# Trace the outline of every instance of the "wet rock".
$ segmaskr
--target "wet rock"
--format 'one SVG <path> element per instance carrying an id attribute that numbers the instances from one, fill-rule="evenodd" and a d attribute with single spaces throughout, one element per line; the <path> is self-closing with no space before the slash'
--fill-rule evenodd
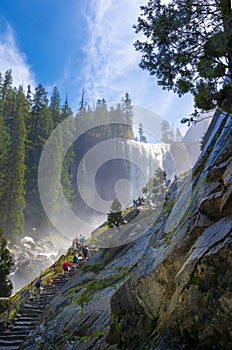
<path id="1" fill-rule="evenodd" d="M 20 240 L 20 241 L 21 244 L 28 243 L 26 244 L 30 244 L 34 246 L 35 244 L 35 243 L 32 237 L 26 236 L 24 237 Z"/>
<path id="2" fill-rule="evenodd" d="M 138 208 L 135 209 L 129 213 L 124 216 L 124 220 L 127 222 L 129 222 L 133 220 L 139 213 L 140 212 Z"/>

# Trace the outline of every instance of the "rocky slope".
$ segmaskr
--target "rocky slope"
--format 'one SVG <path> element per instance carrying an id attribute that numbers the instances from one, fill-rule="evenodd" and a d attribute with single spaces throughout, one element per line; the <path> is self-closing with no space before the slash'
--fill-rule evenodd
<path id="1" fill-rule="evenodd" d="M 80 271 L 65 284 L 47 308 L 37 327 L 19 348 L 25 350 L 48 349 L 80 350 L 95 349 L 139 349 L 159 350 L 176 349 L 232 349 L 232 279 L 231 268 L 232 256 L 231 252 L 232 236 L 232 117 L 220 114 L 214 122 L 214 126 L 209 135 L 201 155 L 194 167 L 192 174 L 172 185 L 162 211 L 156 221 L 149 227 L 135 240 L 125 245 L 109 249 L 100 249 Z M 133 235 L 133 225 L 131 229 Z"/>

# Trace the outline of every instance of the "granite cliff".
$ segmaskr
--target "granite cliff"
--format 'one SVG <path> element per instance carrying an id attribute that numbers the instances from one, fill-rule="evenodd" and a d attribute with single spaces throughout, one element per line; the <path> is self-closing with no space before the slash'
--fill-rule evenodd
<path id="1" fill-rule="evenodd" d="M 219 112 L 213 119 L 213 127 L 207 135 L 202 152 L 191 173 L 172 184 L 160 215 L 138 238 L 125 245 L 107 249 L 99 249 L 84 267 L 75 274 L 59 291 L 42 316 L 37 327 L 19 348 L 24 350 L 51 349 L 77 350 L 98 349 L 158 350 L 177 349 L 232 349 L 232 276 L 231 272 L 232 258 L 231 250 L 232 236 L 232 117 Z M 130 232 L 133 236 L 133 225 Z"/>

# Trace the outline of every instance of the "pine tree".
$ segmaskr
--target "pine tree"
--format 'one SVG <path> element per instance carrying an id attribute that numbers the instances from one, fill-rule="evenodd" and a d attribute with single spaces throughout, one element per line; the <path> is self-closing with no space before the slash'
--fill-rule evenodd
<path id="1" fill-rule="evenodd" d="M 55 127 L 60 124 L 61 120 L 61 112 L 60 108 L 61 100 L 59 91 L 57 87 L 54 87 L 53 91 L 52 91 L 50 107 L 49 107 L 51 112 L 51 116 Z"/>
<path id="2" fill-rule="evenodd" d="M 71 200 L 73 196 L 73 188 L 72 181 L 74 181 L 72 177 L 72 173 L 75 154 L 74 151 L 74 146 L 72 145 L 69 149 L 65 156 L 62 166 L 62 173 L 61 175 L 62 187 L 64 195 L 67 200 L 71 201 Z M 63 129 L 62 127 L 62 152 L 64 151 L 63 150 L 66 146 L 66 140 L 70 138 L 74 133 L 74 126 L 75 122 L 74 118 L 70 118 L 73 114 L 72 109 L 69 107 L 68 102 L 67 95 L 65 101 L 65 102 L 61 109 L 61 119 L 62 121 L 66 119 L 66 127 Z"/>
<path id="3" fill-rule="evenodd" d="M 144 135 L 143 127 L 142 123 L 139 123 L 139 128 L 140 142 L 142 142 L 146 143 L 147 141 L 146 137 Z"/>
<path id="4" fill-rule="evenodd" d="M 39 227 L 44 218 L 44 211 L 40 199 L 38 188 L 38 170 L 41 153 L 46 142 L 53 129 L 53 120 L 48 105 L 47 93 L 41 84 L 39 84 L 35 91 L 33 102 L 27 125 L 28 132 L 27 141 L 26 164 L 26 203 L 27 203 L 25 211 L 27 222 L 31 223 L 32 227 Z"/>
<path id="5" fill-rule="evenodd" d="M 32 86 L 28 85 L 27 90 L 26 99 L 28 102 L 31 108 L 32 104 L 32 98 L 31 87 Z"/>
<path id="6" fill-rule="evenodd" d="M 163 122 L 162 120 L 161 126 L 162 136 L 161 141 L 165 143 L 171 143 L 173 140 L 173 132 L 168 122 L 164 120 Z"/>
<path id="7" fill-rule="evenodd" d="M 125 133 L 124 138 L 134 140 L 134 136 L 132 127 L 133 121 L 133 107 L 131 101 L 131 99 L 128 93 L 126 93 L 124 99 L 123 98 L 122 110 L 123 108 L 124 121 L 126 124 L 125 129 Z"/>
<path id="8" fill-rule="evenodd" d="M 22 88 L 19 88 L 16 96 L 15 109 L 12 119 L 12 129 L 10 150 L 8 160 L 8 170 L 9 172 L 8 177 L 7 196 L 5 199 L 7 211 L 5 214 L 5 220 L 4 225 L 5 231 L 9 236 L 14 237 L 18 234 L 22 234 L 24 230 L 24 217 L 25 197 L 24 199 L 25 191 L 25 150 L 26 130 L 24 117 L 29 111 L 29 106 L 23 93 Z"/>
<path id="9" fill-rule="evenodd" d="M 155 175 L 153 179 L 153 187 L 152 191 L 153 195 L 152 198 L 153 202 L 157 202 L 157 200 L 159 204 L 164 198 L 165 190 L 165 181 L 167 176 L 165 171 L 162 168 L 158 167 L 155 172 Z"/>
<path id="10" fill-rule="evenodd" d="M 107 223 L 109 228 L 113 228 L 114 226 L 119 227 L 122 223 L 123 225 L 122 208 L 121 204 L 119 201 L 117 197 L 116 197 L 113 202 L 111 206 L 110 212 L 107 215 Z"/>
<path id="11" fill-rule="evenodd" d="M 231 0 L 200 0 L 196 1 L 182 0 L 172 0 L 165 3 L 159 0 L 150 0 L 147 5 L 141 7 L 142 13 L 138 20 L 136 28 L 136 33 L 142 32 L 146 38 L 142 41 L 138 40 L 135 44 L 136 49 L 142 53 L 142 57 L 140 67 L 149 71 L 150 75 L 158 77 L 158 83 L 163 89 L 172 90 L 180 96 L 189 92 L 195 96 L 196 107 L 207 110 L 211 109 L 218 105 L 230 112 L 232 111 L 232 62 L 231 39 L 231 25 L 232 19 Z"/>
<path id="12" fill-rule="evenodd" d="M 62 121 L 66 119 L 72 115 L 73 115 L 73 111 L 72 110 L 69 106 L 68 102 L 68 98 L 67 95 L 64 103 L 62 107 L 61 108 L 61 119 Z"/>
<path id="13" fill-rule="evenodd" d="M 11 91 L 12 89 L 12 83 L 13 81 L 12 76 L 12 72 L 13 71 L 9 70 L 7 71 L 6 71 L 3 83 L 2 84 L 1 96 L 2 100 L 6 100 L 7 99 L 7 95 L 10 89 Z"/>
<path id="14" fill-rule="evenodd" d="M 0 213 L 1 221 L 4 222 L 5 220 L 5 215 L 7 211 L 5 199 L 7 199 L 9 174 L 8 161 L 10 142 L 10 137 L 4 125 L 2 116 L 0 114 Z"/>
<path id="15" fill-rule="evenodd" d="M 3 118 L 5 126 L 6 127 L 8 132 L 11 133 L 12 128 L 12 124 L 15 100 L 16 90 L 12 88 L 12 79 L 11 70 L 10 70 L 5 73 L 5 77 L 3 82 L 1 94 L 2 98 L 1 108 L 0 113 L 2 113 Z"/>
<path id="16" fill-rule="evenodd" d="M 9 297 L 13 288 L 12 282 L 10 281 L 8 277 L 10 273 L 11 267 L 13 266 L 13 262 L 9 251 L 7 247 L 7 240 L 3 237 L 2 233 L 2 229 L 0 227 L 0 297 Z"/>

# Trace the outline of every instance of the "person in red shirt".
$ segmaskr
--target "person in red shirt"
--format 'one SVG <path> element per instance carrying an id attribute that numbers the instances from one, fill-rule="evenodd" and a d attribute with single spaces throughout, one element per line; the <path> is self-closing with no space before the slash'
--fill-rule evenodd
<path id="1" fill-rule="evenodd" d="M 68 274 L 70 267 L 70 262 L 69 261 L 65 261 L 62 266 L 63 272 L 64 270 L 64 275 L 68 275 Z"/>

